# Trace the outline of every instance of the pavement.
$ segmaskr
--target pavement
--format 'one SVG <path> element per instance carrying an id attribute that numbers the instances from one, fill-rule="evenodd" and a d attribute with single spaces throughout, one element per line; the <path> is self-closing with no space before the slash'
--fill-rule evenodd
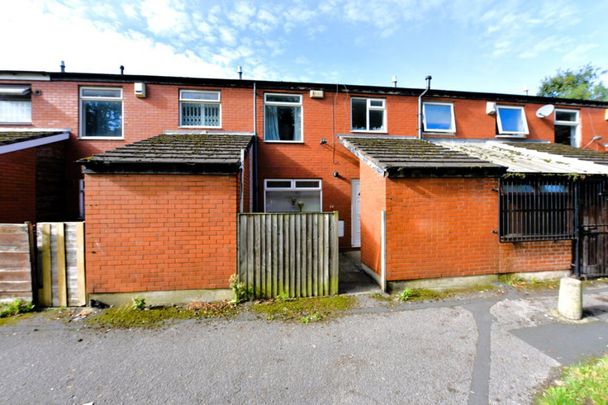
<path id="1" fill-rule="evenodd" d="M 263 320 L 247 315 L 230 320 L 181 321 L 153 330 L 105 330 L 86 328 L 83 323 L 54 320 L 43 314 L 0 328 L 0 362 L 3 372 L 0 381 L 1 402 L 13 404 L 155 404 L 308 403 L 357 404 L 390 403 L 440 404 L 529 404 L 541 386 L 563 365 L 608 352 L 608 284 L 585 289 L 586 319 L 577 323 L 562 321 L 555 314 L 557 291 L 527 293 L 508 288 L 498 292 L 479 293 L 472 296 L 435 302 L 392 304 L 376 300 L 365 294 L 357 295 L 359 305 L 342 318 L 307 325 Z"/>

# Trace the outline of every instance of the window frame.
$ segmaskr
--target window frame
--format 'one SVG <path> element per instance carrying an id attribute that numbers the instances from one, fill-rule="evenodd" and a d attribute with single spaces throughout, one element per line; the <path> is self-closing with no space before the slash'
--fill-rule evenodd
<path id="1" fill-rule="evenodd" d="M 454 107 L 454 103 L 444 102 L 423 102 L 423 132 L 433 133 L 452 134 L 456 134 L 456 128 Z M 426 115 L 427 117 L 426 110 L 426 106 L 429 105 L 450 106 L 451 114 L 451 124 L 450 128 L 446 130 L 442 129 L 428 129 L 427 126 Z"/>
<path id="2" fill-rule="evenodd" d="M 9 88 L 30 87 L 27 95 L 29 98 L 29 120 L 25 121 L 4 121 L 0 120 L 0 125 L 32 125 L 33 121 L 32 89 L 30 84 L 8 84 L 4 83 L 0 85 L 0 87 Z M 20 95 L 15 95 L 12 97 L 18 98 L 21 96 L 26 96 L 22 94 Z M 0 99 L 4 96 L 0 95 Z M 12 100 L 15 101 L 20 101 L 18 100 Z"/>
<path id="3" fill-rule="evenodd" d="M 270 189 L 270 191 L 319 191 L 320 212 L 323 212 L 323 179 L 303 178 L 269 178 L 264 180 L 264 203 L 263 207 L 265 214 L 267 211 L 267 193 Z M 296 187 L 296 181 L 317 181 L 319 185 L 318 187 Z M 273 181 L 291 182 L 291 187 L 284 187 L 268 188 L 268 183 Z"/>
<path id="4" fill-rule="evenodd" d="M 264 93 L 263 102 L 264 100 L 263 117 L 263 139 L 264 143 L 291 144 L 304 144 L 304 118 L 303 95 L 296 93 Z M 300 107 L 300 140 L 266 140 L 266 105 L 276 106 L 291 107 Z M 300 101 L 297 103 L 293 102 L 289 102 L 267 101 L 267 96 L 294 96 L 298 97 Z"/>
<path id="5" fill-rule="evenodd" d="M 580 110 L 559 108 L 555 108 L 553 116 L 554 120 L 554 130 L 556 126 L 562 126 L 575 127 L 575 133 L 574 146 L 571 141 L 570 146 L 576 147 L 580 147 L 582 142 L 581 129 Z M 576 121 L 567 121 L 557 120 L 557 112 L 575 113 L 576 117 Z"/>
<path id="6" fill-rule="evenodd" d="M 496 105 L 496 119 L 498 131 L 496 137 L 515 138 L 526 138 L 529 133 L 529 129 L 526 115 L 524 106 L 502 105 Z M 500 109 L 520 110 L 522 114 L 524 132 L 512 131 L 505 131 L 502 126 L 502 120 L 500 116 Z"/>
<path id="7" fill-rule="evenodd" d="M 180 128 L 204 128 L 221 129 L 223 124 L 222 119 L 222 109 L 221 94 L 221 90 L 211 90 L 191 89 L 186 88 L 178 90 L 178 111 L 179 109 L 178 126 Z M 219 107 L 219 126 L 188 125 L 184 125 L 182 122 L 182 102 L 194 103 L 203 104 L 217 104 Z M 216 93 L 218 97 L 217 101 L 206 100 L 192 99 L 185 99 L 181 96 L 183 92 L 208 93 Z"/>
<path id="8" fill-rule="evenodd" d="M 124 120 L 125 116 L 124 111 L 124 90 L 122 87 L 100 86 L 80 86 L 79 91 L 79 139 L 88 140 L 124 140 Z M 86 136 L 85 124 L 84 101 L 88 100 L 101 101 L 116 101 L 120 100 L 121 104 L 121 136 Z M 98 90 L 96 89 L 109 90 L 120 90 L 120 98 L 110 97 L 101 97 L 83 96 L 83 90 Z"/>
<path id="9" fill-rule="evenodd" d="M 350 128 L 352 133 L 388 133 L 387 116 L 387 107 L 385 98 L 377 98 L 359 97 L 355 96 L 350 98 L 350 113 L 351 123 Z M 366 100 L 366 129 L 353 129 L 353 100 Z M 370 110 L 383 111 L 383 125 L 382 129 L 378 130 L 369 130 Z M 371 101 L 382 101 L 383 107 L 371 106 Z"/>

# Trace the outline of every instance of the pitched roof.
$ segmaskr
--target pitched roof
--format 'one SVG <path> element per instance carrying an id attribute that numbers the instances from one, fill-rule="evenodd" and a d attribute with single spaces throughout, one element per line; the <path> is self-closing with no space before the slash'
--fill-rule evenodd
<path id="1" fill-rule="evenodd" d="M 597 164 L 591 158 L 600 160 L 602 157 L 588 151 L 580 150 L 564 145 L 560 145 L 536 142 L 516 142 L 449 140 L 437 140 L 433 142 L 441 146 L 507 167 L 508 173 L 514 173 L 548 175 L 570 175 L 574 174 L 587 175 L 608 175 L 608 167 L 604 164 Z M 587 157 L 582 160 L 581 156 Z"/>
<path id="2" fill-rule="evenodd" d="M 165 134 L 156 136 L 80 160 L 87 170 L 94 172 L 202 172 L 235 173 L 240 169 L 242 150 L 247 150 L 253 140 L 253 135 L 248 135 L 228 133 L 215 134 L 190 134 Z"/>
<path id="3" fill-rule="evenodd" d="M 13 129 L 9 129 L 5 130 L 0 130 L 0 145 L 5 145 L 31 140 L 47 137 L 53 135 L 57 135 L 66 132 L 65 130 L 43 130 L 21 131 L 17 131 Z"/>
<path id="4" fill-rule="evenodd" d="M 0 130 L 0 154 L 7 153 L 30 148 L 61 141 L 69 139 L 69 129 L 32 129 L 10 128 L 4 128 Z"/>
<path id="5" fill-rule="evenodd" d="M 389 177 L 401 177 L 439 175 L 454 175 L 463 176 L 479 174 L 491 175 L 504 173 L 505 169 L 499 165 L 457 151 L 451 150 L 424 140 L 408 137 L 386 136 L 371 136 L 367 137 L 349 136 L 341 136 L 341 143 L 364 162 L 371 166 L 381 173 Z"/>
<path id="6" fill-rule="evenodd" d="M 572 147 L 568 145 L 552 143 L 528 142 L 519 142 L 515 143 L 507 143 L 510 145 L 537 151 L 560 155 L 565 157 L 569 157 L 587 161 L 595 162 L 595 163 L 608 165 L 608 153 Z"/>

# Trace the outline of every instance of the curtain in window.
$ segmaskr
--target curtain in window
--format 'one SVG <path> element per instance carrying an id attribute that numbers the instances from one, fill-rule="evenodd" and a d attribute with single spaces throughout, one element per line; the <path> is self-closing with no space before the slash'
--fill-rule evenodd
<path id="1" fill-rule="evenodd" d="M 294 122 L 294 137 L 293 137 L 295 141 L 299 141 L 302 139 L 301 134 L 301 108 L 297 107 L 298 108 L 293 108 Z"/>
<path id="2" fill-rule="evenodd" d="M 274 106 L 265 106 L 265 127 L 264 140 L 280 140 L 279 134 L 278 111 L 278 107 Z"/>

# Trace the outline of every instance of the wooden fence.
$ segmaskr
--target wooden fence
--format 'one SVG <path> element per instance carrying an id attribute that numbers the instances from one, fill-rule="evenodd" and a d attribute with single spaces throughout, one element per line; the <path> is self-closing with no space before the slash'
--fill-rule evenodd
<path id="1" fill-rule="evenodd" d="M 338 293 L 338 267 L 339 263 L 338 232 L 338 213 L 253 213 L 239 214 L 238 229 L 238 272 L 240 280 L 252 291 L 255 297 L 275 297 L 281 293 L 291 297 L 305 297 L 333 295 Z"/>
<path id="2" fill-rule="evenodd" d="M 32 235 L 32 225 L 27 223 L 25 224 L 0 224 L 0 301 L 11 301 L 17 298 L 28 301 L 33 301 L 32 278 L 32 258 L 33 254 Z"/>
<path id="3" fill-rule="evenodd" d="M 38 289 L 38 303 L 43 306 L 81 306 L 86 304 L 84 245 L 84 222 L 61 222 L 57 223 L 37 223 L 37 247 L 38 255 L 37 260 Z"/>

